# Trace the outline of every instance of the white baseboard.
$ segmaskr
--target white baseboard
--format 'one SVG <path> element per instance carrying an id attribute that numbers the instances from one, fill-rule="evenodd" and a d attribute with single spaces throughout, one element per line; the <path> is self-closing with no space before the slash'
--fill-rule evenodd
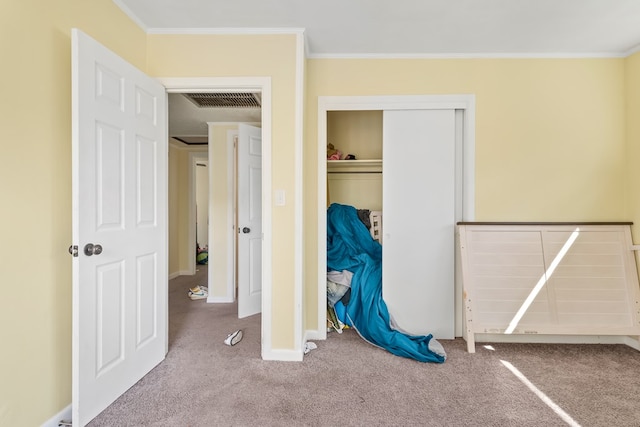
<path id="1" fill-rule="evenodd" d="M 262 359 L 270 361 L 303 361 L 303 354 L 302 350 L 291 350 L 277 349 L 273 349 L 270 351 L 262 353 Z"/>
<path id="2" fill-rule="evenodd" d="M 58 413 L 52 417 L 44 423 L 43 423 L 41 427 L 59 427 L 60 421 L 72 421 L 72 406 L 70 403 L 68 406 Z"/>
<path id="3" fill-rule="evenodd" d="M 194 275 L 194 272 L 193 272 L 186 270 L 179 270 L 181 271 L 171 273 L 169 274 L 168 279 L 171 280 L 180 276 L 185 275 Z"/>
<path id="4" fill-rule="evenodd" d="M 323 330 L 308 330 L 306 331 L 305 332 L 305 336 L 303 344 L 311 340 L 326 340 L 327 336 L 327 334 L 326 330 L 322 331 Z"/>
<path id="5" fill-rule="evenodd" d="M 209 295 L 207 298 L 207 303 L 232 303 L 234 302 L 233 298 L 228 297 L 226 296 L 222 297 L 214 296 Z"/>

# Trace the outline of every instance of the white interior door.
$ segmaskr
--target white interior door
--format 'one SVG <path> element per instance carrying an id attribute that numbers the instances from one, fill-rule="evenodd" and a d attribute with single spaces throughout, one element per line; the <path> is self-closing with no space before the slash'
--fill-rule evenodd
<path id="1" fill-rule="evenodd" d="M 237 278 L 238 286 L 238 317 L 241 318 L 253 315 L 261 312 L 262 296 L 262 152 L 262 144 L 261 129 L 240 123 L 239 127 L 237 152 L 238 162 L 237 174 L 238 192 L 238 274 Z"/>
<path id="2" fill-rule="evenodd" d="M 74 29 L 72 35 L 73 198 L 73 243 L 78 249 L 78 256 L 73 258 L 73 404 L 73 425 L 85 425 L 161 361 L 167 352 L 167 175 L 166 96 L 164 87 L 138 70 L 82 32 Z"/>
<path id="3" fill-rule="evenodd" d="M 454 299 L 455 185 L 455 110 L 396 110 L 383 112 L 383 296 L 397 329 L 416 335 L 432 334 L 437 338 L 454 339 L 455 311 Z"/>

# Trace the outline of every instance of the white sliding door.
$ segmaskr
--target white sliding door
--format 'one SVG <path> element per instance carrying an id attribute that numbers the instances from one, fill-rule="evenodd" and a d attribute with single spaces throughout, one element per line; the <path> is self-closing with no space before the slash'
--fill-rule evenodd
<path id="1" fill-rule="evenodd" d="M 383 296 L 396 328 L 405 332 L 418 335 L 432 333 L 436 338 L 454 339 L 455 307 L 454 300 L 455 169 L 455 110 L 425 110 L 398 110 L 384 111 L 383 122 Z"/>

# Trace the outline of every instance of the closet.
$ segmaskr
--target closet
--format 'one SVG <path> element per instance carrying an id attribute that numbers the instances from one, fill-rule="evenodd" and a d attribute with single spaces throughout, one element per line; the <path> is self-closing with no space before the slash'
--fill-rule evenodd
<path id="1" fill-rule="evenodd" d="M 473 96 L 443 101 L 443 97 L 361 97 L 327 97 L 319 102 L 319 142 L 325 146 L 330 143 L 345 156 L 352 153 L 357 160 L 324 160 L 326 168 L 319 168 L 326 185 L 326 206 L 335 203 L 350 205 L 356 208 L 382 212 L 382 293 L 395 329 L 414 335 L 433 334 L 436 338 L 451 339 L 458 335 L 456 318 L 460 309 L 461 293 L 456 288 L 455 223 L 464 217 L 463 202 L 467 202 L 467 218 L 472 217 L 472 193 L 464 194 L 464 172 L 469 173 L 472 162 L 468 161 L 465 169 L 463 160 L 473 152 L 472 114 L 468 114 L 474 103 Z"/>

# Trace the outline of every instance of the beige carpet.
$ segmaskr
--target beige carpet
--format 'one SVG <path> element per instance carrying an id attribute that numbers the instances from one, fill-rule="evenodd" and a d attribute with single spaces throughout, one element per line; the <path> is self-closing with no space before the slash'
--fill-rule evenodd
<path id="1" fill-rule="evenodd" d="M 92 422 L 90 426 L 517 426 L 640 426 L 640 387 L 637 381 L 640 374 L 640 353 L 623 345 L 562 345 L 494 344 L 492 350 L 478 344 L 476 354 L 468 354 L 464 340 L 441 341 L 449 355 L 445 364 L 425 364 L 396 356 L 366 343 L 352 329 L 342 334 L 330 333 L 326 341 L 316 341 L 318 348 L 306 355 L 303 362 L 267 362 L 260 359 L 260 316 L 238 320 L 236 304 L 215 305 L 187 299 L 188 287 L 206 284 L 206 266 L 194 277 L 180 277 L 170 282 L 170 347 L 166 360 L 123 395 Z M 233 348 L 222 343 L 230 331 L 244 329 L 244 339 Z M 529 385 L 515 375 L 520 372 Z"/>

